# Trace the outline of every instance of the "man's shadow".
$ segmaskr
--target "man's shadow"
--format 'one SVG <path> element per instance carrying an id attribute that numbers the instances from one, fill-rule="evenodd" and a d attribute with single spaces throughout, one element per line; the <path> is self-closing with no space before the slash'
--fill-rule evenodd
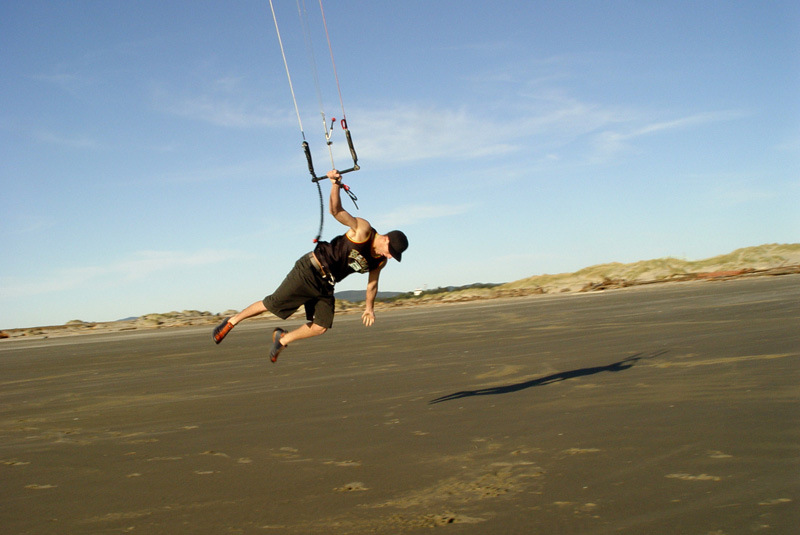
<path id="1" fill-rule="evenodd" d="M 468 390 L 454 393 L 431 400 L 428 404 L 435 404 L 469 397 L 504 394 L 516 392 L 534 387 L 542 386 L 574 378 L 588 376 L 604 372 L 617 372 L 629 369 L 641 360 L 654 358 L 663 355 L 667 351 L 659 351 L 646 357 L 640 353 L 630 356 L 618 362 L 605 366 L 583 368 L 551 375 L 541 378 L 509 385 L 473 390 Z"/>

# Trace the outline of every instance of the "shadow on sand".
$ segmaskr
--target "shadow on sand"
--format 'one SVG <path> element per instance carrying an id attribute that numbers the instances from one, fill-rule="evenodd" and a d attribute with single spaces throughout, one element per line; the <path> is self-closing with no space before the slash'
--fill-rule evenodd
<path id="1" fill-rule="evenodd" d="M 644 357 L 641 353 L 630 356 L 618 362 L 605 366 L 583 368 L 551 375 L 545 377 L 508 385 L 474 390 L 468 390 L 454 393 L 431 400 L 428 404 L 433 404 L 476 396 L 506 394 L 516 392 L 534 387 L 543 386 L 565 380 L 593 375 L 604 372 L 617 372 L 629 369 L 641 360 L 654 358 L 663 355 L 667 351 L 661 351 Z"/>

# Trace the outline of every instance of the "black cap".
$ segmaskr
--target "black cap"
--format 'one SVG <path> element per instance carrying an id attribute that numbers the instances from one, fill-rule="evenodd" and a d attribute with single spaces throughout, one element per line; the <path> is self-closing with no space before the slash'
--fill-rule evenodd
<path id="1" fill-rule="evenodd" d="M 395 230 L 388 233 L 387 235 L 389 239 L 389 250 L 393 258 L 397 259 L 398 262 L 401 261 L 402 253 L 408 248 L 408 241 L 406 235 L 402 232 L 398 230 Z"/>

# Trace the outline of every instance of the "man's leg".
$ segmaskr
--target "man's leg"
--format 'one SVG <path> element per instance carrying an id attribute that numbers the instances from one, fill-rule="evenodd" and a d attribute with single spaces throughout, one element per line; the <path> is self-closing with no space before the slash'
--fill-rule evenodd
<path id="1" fill-rule="evenodd" d="M 326 295 L 321 295 L 313 299 L 308 301 L 304 304 L 306 315 L 308 322 L 300 327 L 288 333 L 280 329 L 276 329 L 273 335 L 273 344 L 270 353 L 271 357 L 274 363 L 278 353 L 292 342 L 303 339 L 318 336 L 324 334 L 333 323 L 335 304 L 332 288 L 326 288 Z"/>
<path id="2" fill-rule="evenodd" d="M 213 338 L 215 343 L 219 344 L 238 322 L 251 317 L 259 315 L 267 310 L 262 301 L 259 301 L 249 306 L 245 309 L 232 317 L 226 319 L 213 330 Z"/>
<path id="3" fill-rule="evenodd" d="M 273 333 L 273 343 L 270 349 L 269 355 L 272 362 L 276 362 L 281 351 L 291 343 L 291 342 L 324 334 L 328 329 L 324 327 L 310 322 L 288 333 L 280 328 L 276 328 Z"/>
<path id="4" fill-rule="evenodd" d="M 286 346 L 295 341 L 321 335 L 325 333 L 327 329 L 316 324 L 308 323 L 292 331 L 287 333 L 280 338 L 281 345 Z"/>
<path id="5" fill-rule="evenodd" d="M 245 309 L 233 316 L 228 320 L 231 324 L 235 326 L 239 322 L 245 319 L 259 315 L 267 311 L 263 301 L 257 301 L 249 306 Z"/>

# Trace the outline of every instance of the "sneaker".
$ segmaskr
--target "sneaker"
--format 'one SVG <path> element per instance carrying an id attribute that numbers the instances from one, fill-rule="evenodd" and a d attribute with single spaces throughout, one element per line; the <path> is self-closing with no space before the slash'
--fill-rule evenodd
<path id="1" fill-rule="evenodd" d="M 276 328 L 273 332 L 272 338 L 273 342 L 269 353 L 271 361 L 274 363 L 276 362 L 280 353 L 286 346 L 280 343 L 280 339 L 286 334 L 286 331 L 280 328 Z"/>
<path id="2" fill-rule="evenodd" d="M 229 322 L 230 318 L 225 318 L 222 323 L 221 323 L 214 329 L 213 334 L 213 338 L 216 344 L 219 344 L 232 329 L 233 329 L 234 325 Z"/>

